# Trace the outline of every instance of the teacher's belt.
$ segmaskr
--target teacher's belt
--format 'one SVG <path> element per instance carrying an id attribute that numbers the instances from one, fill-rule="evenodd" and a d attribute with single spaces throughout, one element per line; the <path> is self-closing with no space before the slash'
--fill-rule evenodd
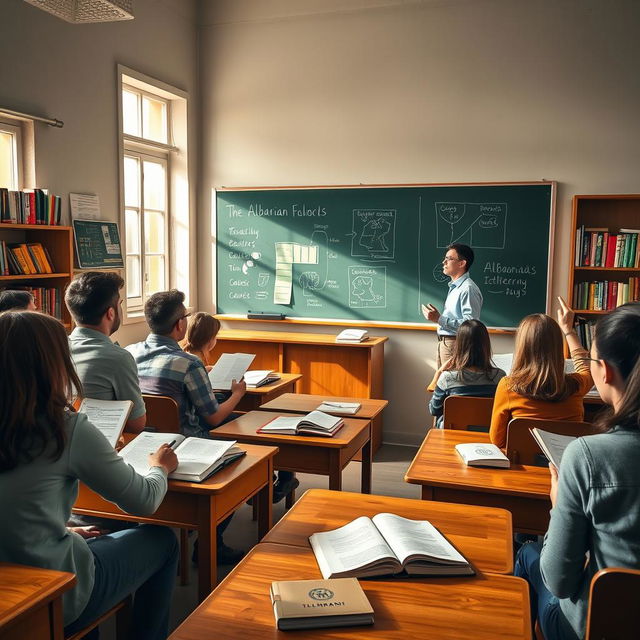
<path id="1" fill-rule="evenodd" d="M 439 342 L 449 340 L 453 341 L 457 340 L 455 335 L 437 334 L 437 338 Z"/>

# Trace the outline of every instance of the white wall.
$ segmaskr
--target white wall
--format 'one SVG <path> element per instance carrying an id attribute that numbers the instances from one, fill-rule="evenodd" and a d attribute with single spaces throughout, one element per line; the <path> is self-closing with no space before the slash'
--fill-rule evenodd
<path id="1" fill-rule="evenodd" d="M 201 4 L 200 49 L 200 82 L 202 93 L 202 155 L 199 218 L 199 298 L 201 308 L 212 308 L 215 300 L 210 213 L 212 188 L 221 186 L 490 181 L 553 179 L 559 181 L 553 295 L 566 294 L 572 195 L 582 193 L 637 193 L 640 161 L 640 77 L 638 73 L 640 5 L 636 0 L 423 0 L 204 0 Z M 385 358 L 385 395 L 391 402 L 385 418 L 385 440 L 415 444 L 421 440 L 427 420 L 424 389 L 436 351 L 433 333 L 413 331 L 372 331 L 390 336 Z M 495 337 L 494 351 L 511 351 L 511 338 Z"/>
<path id="2" fill-rule="evenodd" d="M 68 213 L 68 192 L 93 193 L 99 194 L 103 216 L 107 219 L 118 220 L 118 142 L 116 65 L 120 63 L 186 91 L 191 95 L 189 118 L 191 123 L 190 150 L 192 208 L 195 215 L 195 165 L 197 157 L 197 48 L 196 31 L 197 5 L 195 0 L 136 0 L 134 21 L 80 25 L 69 24 L 20 0 L 3 0 L 0 4 L 0 106 L 63 120 L 66 125 L 60 130 L 36 123 L 36 176 L 38 184 L 63 197 L 63 211 Z M 123 327 L 116 336 L 123 345 L 141 339 L 148 332 L 144 322 Z"/>

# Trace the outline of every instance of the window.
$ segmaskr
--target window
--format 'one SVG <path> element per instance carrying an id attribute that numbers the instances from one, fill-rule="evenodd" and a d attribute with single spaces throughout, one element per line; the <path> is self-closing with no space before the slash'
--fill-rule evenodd
<path id="1" fill-rule="evenodd" d="M 1 121 L 0 122 L 0 187 L 4 187 L 13 190 L 17 190 L 23 188 L 22 171 L 22 154 L 21 127 Z"/>
<path id="2" fill-rule="evenodd" d="M 146 297 L 158 291 L 167 289 L 167 242 L 168 230 L 167 191 L 167 159 L 161 156 L 152 156 L 144 153 L 127 151 L 124 157 L 124 181 L 127 293 L 128 305 L 130 309 L 141 308 Z"/>
<path id="3" fill-rule="evenodd" d="M 190 234 L 190 207 L 189 202 L 187 152 L 187 100 L 184 92 L 119 65 L 121 194 L 121 232 L 125 256 L 126 308 L 125 321 L 139 321 L 147 298 L 155 292 L 175 287 L 185 292 L 187 304 L 191 297 L 190 284 L 190 249 L 193 239 Z"/>

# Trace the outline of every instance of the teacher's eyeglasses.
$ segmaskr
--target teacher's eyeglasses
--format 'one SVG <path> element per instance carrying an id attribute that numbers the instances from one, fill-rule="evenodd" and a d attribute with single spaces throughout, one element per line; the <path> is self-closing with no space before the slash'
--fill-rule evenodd
<path id="1" fill-rule="evenodd" d="M 452 257 L 445 256 L 443 259 L 443 262 L 457 261 L 461 261 L 461 259 Z"/>

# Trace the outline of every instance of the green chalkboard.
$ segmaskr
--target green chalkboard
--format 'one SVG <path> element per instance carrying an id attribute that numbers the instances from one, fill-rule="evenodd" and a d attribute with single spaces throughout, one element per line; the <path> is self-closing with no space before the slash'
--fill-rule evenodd
<path id="1" fill-rule="evenodd" d="M 218 190 L 216 202 L 217 239 L 217 312 L 223 314 L 246 314 L 249 310 L 281 313 L 291 317 L 394 323 L 425 323 L 419 305 L 430 301 L 441 309 L 449 281 L 442 273 L 442 259 L 450 242 L 461 242 L 473 246 L 476 256 L 470 274 L 482 291 L 484 302 L 481 319 L 492 328 L 514 328 L 524 315 L 547 310 L 550 251 L 555 191 L 553 182 L 534 183 L 304 189 Z"/>
<path id="2" fill-rule="evenodd" d="M 77 266 L 84 269 L 89 268 L 124 268 L 118 226 L 116 222 L 89 220 L 73 220 L 74 235 L 75 241 Z"/>

